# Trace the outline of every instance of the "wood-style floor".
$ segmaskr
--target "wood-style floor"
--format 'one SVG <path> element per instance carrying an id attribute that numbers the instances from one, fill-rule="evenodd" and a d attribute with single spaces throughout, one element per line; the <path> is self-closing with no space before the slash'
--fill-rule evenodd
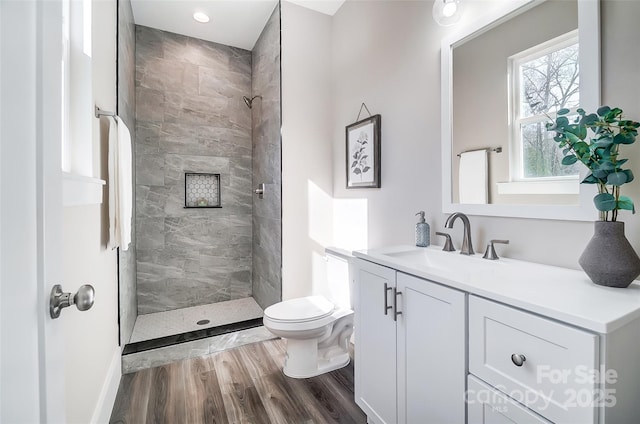
<path id="1" fill-rule="evenodd" d="M 289 424 L 366 423 L 366 416 L 354 402 L 353 385 L 353 364 L 336 371 L 308 379 L 293 379 L 285 376 L 281 370 L 285 353 L 285 342 L 279 339 L 249 345 L 203 357 L 186 360 L 122 376 L 110 423 L 137 424 L 148 423 L 152 424 L 169 423 L 183 424 L 216 423 Z"/>

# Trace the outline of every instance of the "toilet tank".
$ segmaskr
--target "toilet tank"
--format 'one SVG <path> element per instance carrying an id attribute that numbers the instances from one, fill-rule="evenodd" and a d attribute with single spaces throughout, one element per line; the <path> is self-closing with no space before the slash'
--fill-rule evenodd
<path id="1" fill-rule="evenodd" d="M 325 250 L 325 256 L 327 263 L 327 285 L 329 298 L 338 306 L 344 308 L 353 309 L 353 301 L 354 297 L 353 293 L 354 287 L 353 262 L 354 258 L 349 251 L 334 247 L 327 247 Z"/>

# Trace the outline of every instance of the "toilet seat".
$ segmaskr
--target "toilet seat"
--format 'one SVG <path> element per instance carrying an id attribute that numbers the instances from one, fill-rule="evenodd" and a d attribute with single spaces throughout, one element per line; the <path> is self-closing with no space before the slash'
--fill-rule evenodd
<path id="1" fill-rule="evenodd" d="M 331 315 L 336 309 L 334 304 L 322 296 L 309 296 L 280 302 L 269 307 L 264 312 L 264 316 L 273 322 L 282 323 L 303 323 L 320 320 Z"/>

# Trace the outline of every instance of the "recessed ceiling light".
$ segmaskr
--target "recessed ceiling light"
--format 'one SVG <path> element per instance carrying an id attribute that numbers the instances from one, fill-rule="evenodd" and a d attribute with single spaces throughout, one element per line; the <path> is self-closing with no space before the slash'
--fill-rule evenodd
<path id="1" fill-rule="evenodd" d="M 210 19 L 208 15 L 202 12 L 195 12 L 193 15 L 194 20 L 201 23 L 206 23 L 210 21 Z"/>

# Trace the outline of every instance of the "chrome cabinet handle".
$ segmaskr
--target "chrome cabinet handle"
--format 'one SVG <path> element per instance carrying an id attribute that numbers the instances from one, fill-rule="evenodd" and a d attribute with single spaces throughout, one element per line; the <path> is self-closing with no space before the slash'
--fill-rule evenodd
<path id="1" fill-rule="evenodd" d="M 396 288 L 393 288 L 394 297 L 394 302 L 393 306 L 394 312 L 394 321 L 397 321 L 397 317 L 403 313 L 397 310 L 397 299 L 399 295 L 402 295 L 402 292 L 397 290 Z"/>
<path id="2" fill-rule="evenodd" d="M 384 315 L 387 315 L 389 310 L 392 308 L 392 307 L 388 305 L 388 299 L 387 292 L 393 289 L 390 287 L 388 287 L 388 283 L 385 282 L 384 285 Z"/>
<path id="3" fill-rule="evenodd" d="M 511 359 L 514 365 L 518 367 L 521 367 L 524 363 L 526 360 L 526 359 L 525 355 L 519 354 L 512 354 L 511 357 Z"/>
<path id="4" fill-rule="evenodd" d="M 59 317 L 62 309 L 75 304 L 78 310 L 85 311 L 89 309 L 93 306 L 95 298 L 95 289 L 90 285 L 84 285 L 80 287 L 76 293 L 72 295 L 70 292 L 63 292 L 61 285 L 58 284 L 53 286 L 50 297 L 50 314 L 51 318 L 55 319 Z"/>

